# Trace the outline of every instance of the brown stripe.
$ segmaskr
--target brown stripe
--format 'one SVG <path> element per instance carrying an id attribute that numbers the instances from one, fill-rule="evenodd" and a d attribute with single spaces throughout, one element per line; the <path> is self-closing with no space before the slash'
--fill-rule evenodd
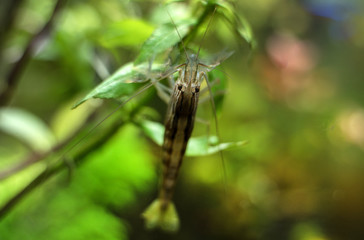
<path id="1" fill-rule="evenodd" d="M 191 102 L 189 111 L 189 115 L 187 117 L 187 122 L 186 127 L 184 131 L 184 138 L 185 142 L 188 142 L 189 139 L 192 131 L 193 125 L 192 119 L 194 114 L 193 113 L 194 103 L 195 99 L 195 95 L 196 94 L 192 93 L 193 94 Z"/>
<path id="2" fill-rule="evenodd" d="M 195 100 L 196 98 L 195 93 L 192 93 L 192 96 L 190 105 L 189 114 L 187 117 L 187 123 L 184 132 L 184 142 L 183 147 L 181 150 L 181 154 L 183 157 L 186 150 L 187 144 L 191 135 L 194 125 L 195 108 Z"/>
<path id="3" fill-rule="evenodd" d="M 177 103 L 175 107 L 175 110 L 173 119 L 172 124 L 171 135 L 170 140 L 172 144 L 171 143 L 171 148 L 172 148 L 175 137 L 178 129 L 177 130 L 178 123 L 180 112 L 181 111 L 177 111 L 178 106 L 182 106 L 179 108 L 182 108 L 183 98 L 183 93 L 181 90 L 180 98 L 178 98 L 178 93 L 177 96 Z"/>
<path id="4" fill-rule="evenodd" d="M 172 153 L 172 144 L 169 143 L 171 143 L 170 139 L 166 138 L 165 141 L 165 143 L 162 148 L 164 152 L 168 152 L 166 153 L 170 154 Z"/>

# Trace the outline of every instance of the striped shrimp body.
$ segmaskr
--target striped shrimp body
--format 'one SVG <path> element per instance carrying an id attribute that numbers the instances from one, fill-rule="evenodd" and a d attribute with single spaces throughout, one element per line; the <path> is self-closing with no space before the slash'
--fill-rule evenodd
<path id="1" fill-rule="evenodd" d="M 162 182 L 158 198 L 147 208 L 143 215 L 146 221 L 147 228 L 154 228 L 158 227 L 168 231 L 177 231 L 179 227 L 179 221 L 177 213 L 173 204 L 171 201 L 178 173 L 182 163 L 188 141 L 191 135 L 194 126 L 195 116 L 199 98 L 200 86 L 204 78 L 207 82 L 207 76 L 208 66 L 198 62 L 197 56 L 193 53 L 188 59 L 187 63 L 179 65 L 176 70 L 180 74 L 174 85 L 173 91 L 169 102 L 165 124 L 165 128 L 162 161 L 163 165 Z"/>

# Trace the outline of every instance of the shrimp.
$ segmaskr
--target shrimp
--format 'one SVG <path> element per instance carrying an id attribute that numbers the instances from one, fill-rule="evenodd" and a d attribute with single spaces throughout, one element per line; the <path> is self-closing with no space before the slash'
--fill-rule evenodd
<path id="1" fill-rule="evenodd" d="M 186 149 L 187 144 L 189 140 L 194 127 L 195 117 L 199 99 L 201 83 L 205 80 L 210 91 L 207 73 L 220 64 L 208 65 L 199 62 L 200 48 L 196 54 L 187 55 L 187 62 L 177 66 L 174 72 L 178 72 L 178 78 L 174 85 L 172 93 L 169 102 L 165 122 L 165 126 L 164 141 L 162 149 L 162 162 L 163 166 L 162 177 L 162 181 L 158 197 L 145 211 L 142 215 L 146 222 L 146 227 L 150 229 L 160 227 L 162 230 L 174 232 L 179 229 L 179 220 L 178 215 L 172 200 L 173 192 Z M 211 22 L 211 18 L 203 37 L 204 38 L 207 30 Z M 213 13 L 215 13 L 216 7 Z"/>

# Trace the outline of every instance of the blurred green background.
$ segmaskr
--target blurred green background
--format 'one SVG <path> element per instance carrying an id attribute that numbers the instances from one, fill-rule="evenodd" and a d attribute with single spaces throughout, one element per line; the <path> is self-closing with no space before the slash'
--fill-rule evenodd
<path id="1" fill-rule="evenodd" d="M 101 124 L 75 148 L 66 151 L 117 106 L 118 102 L 91 100 L 75 110 L 70 110 L 73 104 L 120 66 L 135 59 L 143 43 L 161 23 L 171 21 L 159 1 L 88 0 L 69 0 L 58 11 L 50 32 L 37 40 L 20 76 L 18 84 L 8 103 L 2 104 L 0 122 L 0 240 L 37 239 L 267 239 L 317 240 L 364 239 L 364 66 L 364 3 L 359 0 L 262 0 L 233 2 L 235 13 L 245 25 L 239 29 L 232 27 L 217 13 L 201 49 L 214 53 L 224 50 L 233 50 L 235 54 L 222 64 L 227 81 L 225 98 L 218 115 L 220 134 L 223 142 L 249 141 L 247 145 L 224 152 L 227 174 L 227 184 L 223 182 L 219 154 L 194 158 L 186 157 L 181 170 L 174 199 L 181 221 L 181 230 L 173 235 L 157 231 L 146 231 L 140 214 L 157 195 L 158 185 L 160 148 L 150 140 L 134 121 L 147 117 L 162 122 L 166 106 L 157 96 L 154 89 L 133 100 Z M 0 3 L 1 16 L 0 54 L 1 90 L 5 85 L 5 81 L 31 39 L 49 20 L 56 1 L 42 0 L 29 0 L 17 1 L 5 0 Z M 197 1 L 172 3 L 172 19 L 179 14 L 201 14 L 192 10 L 206 6 Z M 207 103 L 198 113 L 203 119 L 214 119 Z M 195 133 L 205 134 L 207 126 L 196 123 Z M 201 27 L 195 41 L 197 45 L 205 28 Z"/>

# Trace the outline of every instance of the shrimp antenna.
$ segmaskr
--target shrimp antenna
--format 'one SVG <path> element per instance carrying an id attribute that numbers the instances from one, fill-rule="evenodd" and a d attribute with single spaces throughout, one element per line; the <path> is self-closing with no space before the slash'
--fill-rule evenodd
<path id="1" fill-rule="evenodd" d="M 211 85 L 208 80 L 208 78 L 206 74 L 205 73 L 205 78 L 206 82 L 210 95 L 211 104 L 213 112 L 215 118 L 215 122 L 216 134 L 218 138 L 219 142 L 220 140 L 220 134 L 219 130 L 217 117 L 216 108 L 214 101 L 213 96 Z M 220 147 L 220 144 L 218 147 L 220 155 L 221 163 L 223 171 L 223 175 L 224 191 L 226 195 L 227 193 L 227 174 L 225 162 L 223 152 Z M 216 11 L 216 6 L 209 21 L 205 32 L 201 40 L 199 48 L 197 54 L 197 58 L 198 58 L 200 51 L 202 43 L 210 26 L 213 19 L 214 15 Z M 212 68 L 214 69 L 217 67 L 215 66 Z M 200 65 L 204 66 L 204 64 L 202 64 Z"/>
<path id="2" fill-rule="evenodd" d="M 221 139 L 218 124 L 216 106 L 214 101 L 213 96 L 211 85 L 208 80 L 205 74 L 206 82 L 207 86 L 211 97 L 210 96 L 212 110 L 215 118 L 215 129 L 218 140 L 220 142 Z M 222 177 L 223 177 L 224 191 L 226 195 L 227 193 L 227 173 L 224 155 L 219 143 L 218 148 L 219 152 L 221 161 L 221 165 L 223 170 Z"/>
<path id="3" fill-rule="evenodd" d="M 202 43 L 211 24 L 212 21 L 215 13 L 216 12 L 216 8 L 215 6 L 213 13 L 212 12 L 212 17 L 210 19 L 208 23 L 208 25 L 205 32 L 204 33 L 204 34 L 200 42 L 199 48 L 197 53 L 197 57 L 198 59 Z"/>
<path id="4" fill-rule="evenodd" d="M 188 58 L 189 60 L 188 56 L 184 42 L 178 30 L 177 26 L 174 21 L 169 12 L 167 8 L 167 13 L 169 16 L 171 20 L 171 22 L 172 22 L 175 29 L 181 41 L 187 60 Z"/>

